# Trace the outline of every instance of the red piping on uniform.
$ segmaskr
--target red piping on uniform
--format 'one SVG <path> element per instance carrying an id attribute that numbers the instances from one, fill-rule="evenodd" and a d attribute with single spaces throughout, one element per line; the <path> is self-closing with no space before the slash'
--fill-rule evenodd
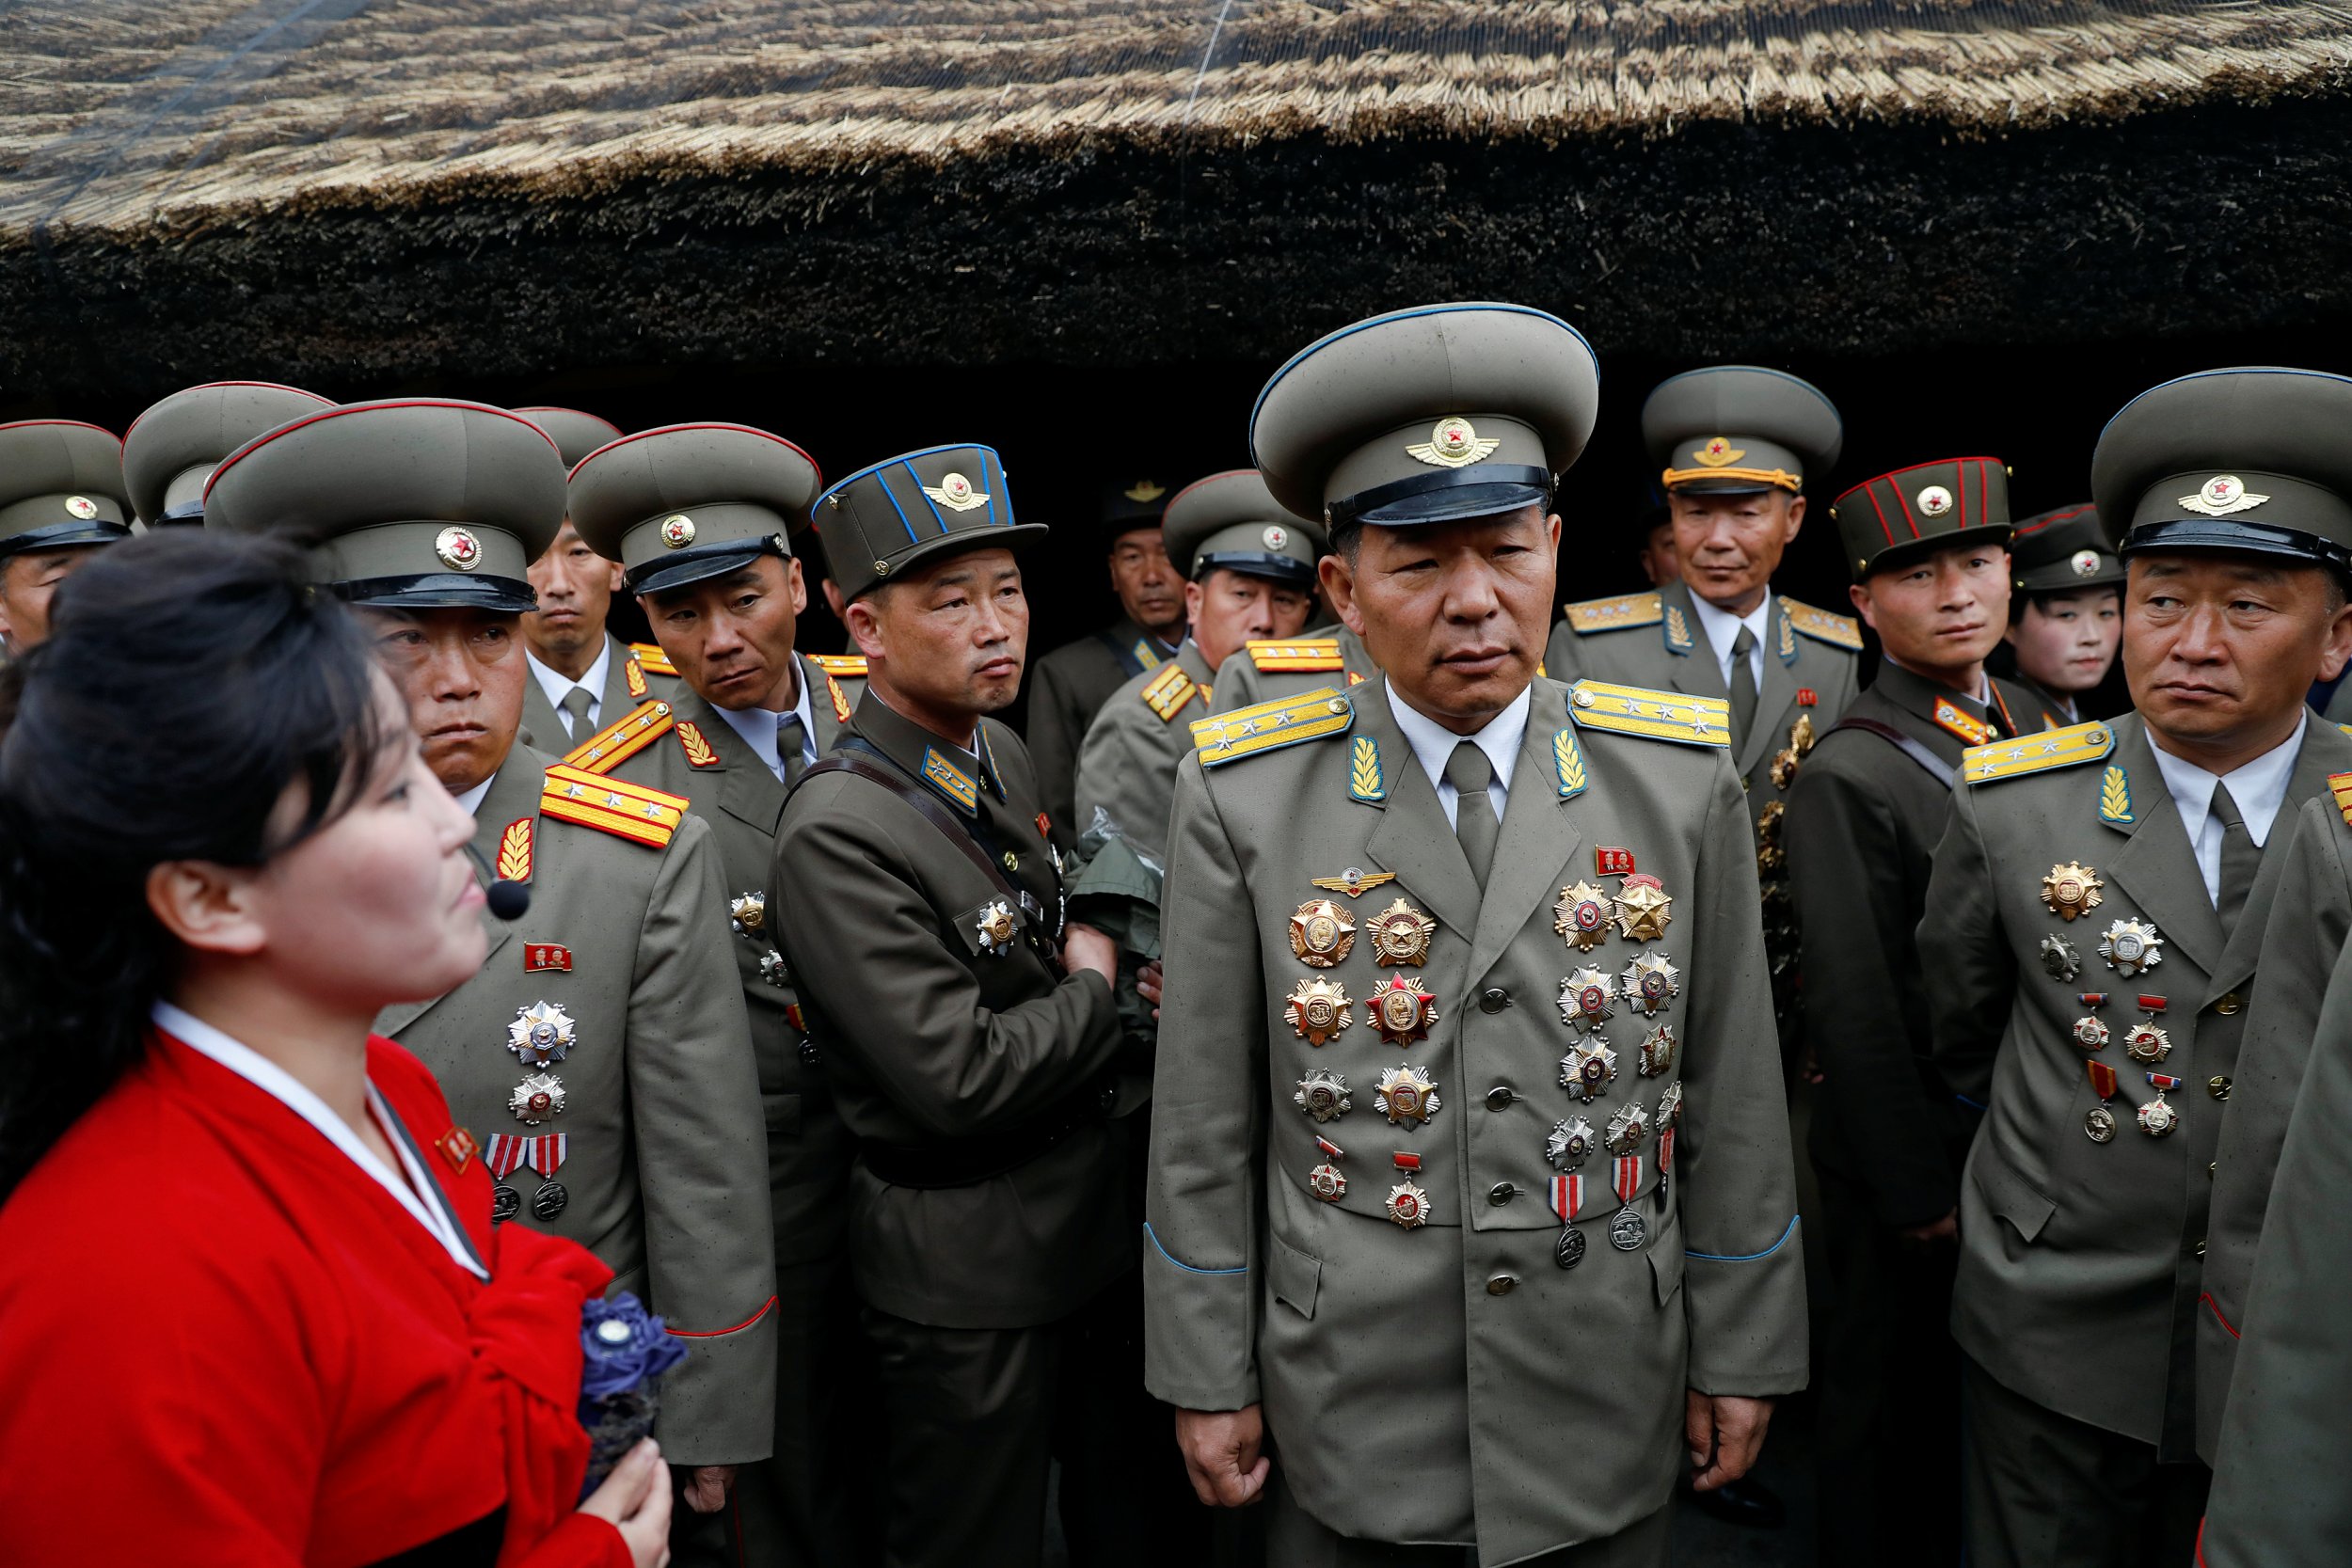
<path id="1" fill-rule="evenodd" d="M 2196 1544 L 2196 1561 L 2199 1568 L 2208 1568 L 2207 1560 L 2202 1549 L 2206 1520 L 2201 1516 Z"/>
<path id="2" fill-rule="evenodd" d="M 2022 538 L 2037 533 L 2047 528 L 2094 511 L 2095 507 L 2086 506 L 2054 514 L 2044 518 L 2015 530 L 2014 537 Z"/>
<path id="3" fill-rule="evenodd" d="M 2201 1302 L 2212 1314 L 2217 1323 L 2235 1338 L 2242 1338 L 2240 1332 L 2233 1326 L 2220 1311 L 2211 1292 L 2207 1291 L 2201 1295 Z"/>
<path id="4" fill-rule="evenodd" d="M 665 1326 L 666 1332 L 674 1337 L 688 1338 L 715 1338 L 736 1333 L 754 1325 L 777 1305 L 777 1297 L 773 1293 L 751 1318 L 732 1327 L 710 1331 L 688 1331 Z"/>
<path id="5" fill-rule="evenodd" d="M 1881 523 L 1883 531 L 1890 546 L 1894 543 L 1890 527 L 1884 517 L 1883 508 L 1879 502 L 1874 490 L 1868 486 L 1865 486 L 1863 493 L 1871 502 Z"/>
<path id="6" fill-rule="evenodd" d="M 406 407 L 447 408 L 493 414 L 512 420 L 536 434 L 561 455 L 552 437 L 535 424 L 508 409 L 454 399 L 416 398 L 332 406 L 264 433 L 231 453 L 219 464 L 205 484 L 203 496 L 206 500 L 221 476 L 259 446 L 325 420 L 379 409 Z"/>
<path id="7" fill-rule="evenodd" d="M 796 443 L 764 430 L 726 421 L 697 421 L 660 427 L 623 436 L 595 450 L 570 469 L 567 479 L 589 462 L 608 451 L 628 443 L 657 436 L 688 430 L 720 430 L 757 436 L 787 447 L 806 461 L 816 472 L 820 492 L 823 484 L 821 469 L 814 458 Z"/>

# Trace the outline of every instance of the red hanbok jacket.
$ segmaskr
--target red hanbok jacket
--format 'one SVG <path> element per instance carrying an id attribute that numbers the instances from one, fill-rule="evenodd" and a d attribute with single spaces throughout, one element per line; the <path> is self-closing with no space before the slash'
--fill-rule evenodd
<path id="1" fill-rule="evenodd" d="M 581 1304 L 612 1276 L 585 1249 L 524 1227 L 489 1225 L 490 1184 L 428 1069 L 395 1043 L 370 1038 L 369 1079 L 409 1132 L 492 1275 L 486 1284 L 466 1269 L 391 1196 L 286 1103 L 180 1041 L 157 1032 L 148 1056 L 68 1132 L 0 1208 L 0 1560 L 13 1567 L 358 1568 L 435 1541 L 505 1508 L 501 1566 L 628 1568 L 628 1549 L 611 1524 L 574 1513 L 588 1451 L 577 1417 Z"/>

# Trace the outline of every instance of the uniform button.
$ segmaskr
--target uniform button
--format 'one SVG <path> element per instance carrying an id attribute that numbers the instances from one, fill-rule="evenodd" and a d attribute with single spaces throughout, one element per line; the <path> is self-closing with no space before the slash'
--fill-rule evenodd
<path id="1" fill-rule="evenodd" d="M 813 1040 L 804 1038 L 799 1048 L 799 1059 L 803 1067 L 814 1068 L 818 1066 L 821 1058 L 818 1048 Z"/>
<path id="2" fill-rule="evenodd" d="M 2217 1174 L 2217 1162 L 2209 1162 L 2208 1170 L 2209 1179 L 2215 1178 Z"/>
<path id="3" fill-rule="evenodd" d="M 2195 1245 L 2195 1256 L 2202 1259 L 2206 1254 L 2206 1242 L 2201 1239 Z M 1490 1281 L 1490 1290 L 1492 1285 Z"/>
<path id="4" fill-rule="evenodd" d="M 1518 1190 L 1511 1182 L 1498 1182 L 1491 1188 L 1488 1196 L 1490 1204 L 1497 1206 L 1506 1205 L 1516 1197 Z"/>
<path id="5" fill-rule="evenodd" d="M 1100 1109 L 1107 1116 L 1117 1104 L 1118 1093 L 1116 1087 L 1106 1087 L 1099 1095 Z"/>
<path id="6" fill-rule="evenodd" d="M 1491 1112 L 1500 1112 L 1505 1110 L 1514 1102 L 1517 1097 L 1514 1091 L 1507 1086 L 1498 1085 L 1487 1090 L 1485 1102 Z"/>
<path id="7" fill-rule="evenodd" d="M 1515 1275 L 1500 1275 L 1490 1278 L 1486 1283 L 1486 1289 L 1490 1295 L 1501 1296 L 1510 1293 L 1518 1283 Z"/>
<path id="8" fill-rule="evenodd" d="M 2226 1101 L 2231 1096 L 2233 1082 L 2229 1075 L 2215 1075 L 2208 1080 L 2207 1088 L 2211 1097 L 2217 1101 Z"/>
<path id="9" fill-rule="evenodd" d="M 1488 988 L 1481 993 L 1478 1004 L 1482 1011 L 1491 1014 L 1500 1012 L 1510 1005 L 1510 999 L 1506 990 L 1501 988 Z"/>
<path id="10" fill-rule="evenodd" d="M 2231 1016 L 2237 1014 L 2242 1008 L 2243 999 L 2239 992 L 2233 990 L 2225 994 L 2215 1003 L 2214 1009 L 2218 1015 Z"/>

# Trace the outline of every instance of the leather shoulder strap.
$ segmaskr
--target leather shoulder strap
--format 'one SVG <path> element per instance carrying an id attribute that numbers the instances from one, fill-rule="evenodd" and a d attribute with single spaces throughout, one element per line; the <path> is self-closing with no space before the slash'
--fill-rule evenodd
<path id="1" fill-rule="evenodd" d="M 1888 724 L 1864 717 L 1848 716 L 1833 726 L 1830 733 L 1841 730 L 1854 730 L 1873 734 L 1891 743 L 1947 788 L 1951 787 L 1956 774 L 1955 768 L 1937 756 L 1926 746 L 1915 738 Z"/>

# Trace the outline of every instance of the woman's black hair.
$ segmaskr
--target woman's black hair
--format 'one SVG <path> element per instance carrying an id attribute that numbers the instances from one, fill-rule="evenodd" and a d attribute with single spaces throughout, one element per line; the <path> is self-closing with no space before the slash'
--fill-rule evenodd
<path id="1" fill-rule="evenodd" d="M 301 555 L 278 543 L 175 529 L 106 547 L 58 589 L 50 639 L 0 674 L 0 1198 L 5 1198 L 55 1142 L 144 1054 L 151 1004 L 170 978 L 180 949 L 149 910 L 145 886 L 151 867 L 180 859 L 254 866 L 316 832 L 345 808 L 394 743 L 375 704 L 371 646 L 347 609 L 306 583 Z M 288 821 L 290 785 L 302 810 Z"/>

